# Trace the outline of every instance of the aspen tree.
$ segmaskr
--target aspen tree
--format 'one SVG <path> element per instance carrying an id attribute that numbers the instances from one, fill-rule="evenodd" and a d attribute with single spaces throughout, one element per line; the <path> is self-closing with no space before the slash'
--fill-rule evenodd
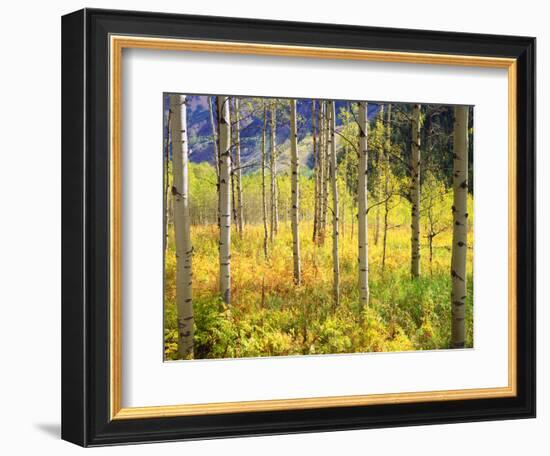
<path id="1" fill-rule="evenodd" d="M 219 131 L 220 171 L 219 207 L 220 229 L 219 254 L 220 275 L 219 279 L 221 296 L 224 302 L 228 304 L 231 302 L 231 274 L 230 270 L 231 254 L 231 189 L 230 185 L 231 173 L 231 136 L 229 102 L 229 98 L 224 96 L 218 96 L 219 116 Z"/>
<path id="2" fill-rule="evenodd" d="M 357 193 L 358 203 L 358 256 L 359 286 L 360 304 L 362 308 L 367 307 L 369 302 L 368 263 L 368 245 L 367 196 L 367 182 L 368 148 L 367 137 L 368 131 L 367 102 L 358 102 L 359 150 L 358 179 L 358 189 Z"/>
<path id="3" fill-rule="evenodd" d="M 240 153 L 240 116 L 239 97 L 234 99 L 235 123 L 235 167 L 234 171 L 237 189 L 236 190 L 236 215 L 238 232 L 242 238 L 244 224 L 243 203 L 242 175 Z"/>
<path id="4" fill-rule="evenodd" d="M 293 254 L 294 280 L 295 284 L 300 285 L 301 281 L 300 243 L 299 230 L 299 182 L 298 167 L 297 140 L 296 104 L 296 100 L 292 99 L 290 102 L 290 138 L 291 160 L 291 191 L 292 195 L 291 210 L 291 218 L 293 245 Z"/>
<path id="5" fill-rule="evenodd" d="M 235 173 L 233 168 L 230 175 L 231 186 L 230 184 L 231 190 L 231 204 L 233 225 L 238 229 L 237 210 L 236 200 L 235 177 Z M 231 128 L 231 137 L 230 142 L 231 146 L 230 152 L 232 164 L 235 161 L 233 149 L 233 145 L 235 144 L 234 133 L 234 128 Z M 232 117 L 231 110 L 231 104 L 230 107 L 230 118 Z M 229 123 L 232 125 L 232 122 Z"/>
<path id="6" fill-rule="evenodd" d="M 332 242 L 333 264 L 333 289 L 334 307 L 339 306 L 340 288 L 339 246 L 339 200 L 337 174 L 337 162 L 335 142 L 335 105 L 334 101 L 330 101 L 328 107 L 328 116 L 330 133 L 329 137 L 330 147 L 330 163 L 332 194 Z"/>
<path id="7" fill-rule="evenodd" d="M 233 98 L 229 97 L 229 107 L 230 115 L 229 113 L 230 125 L 230 154 L 232 166 L 235 162 L 236 147 L 236 143 L 235 128 L 233 127 L 235 124 L 235 112 L 234 107 Z M 231 200 L 232 222 L 238 232 L 238 220 L 236 198 L 236 188 L 235 184 L 236 178 L 235 167 L 233 165 L 230 173 Z"/>
<path id="8" fill-rule="evenodd" d="M 317 196 L 318 202 L 317 237 L 317 243 L 321 244 L 324 237 L 323 232 L 322 222 L 324 210 L 323 203 L 323 190 L 325 182 L 324 173 L 325 166 L 324 165 L 324 156 L 323 152 L 324 148 L 323 111 L 324 102 L 319 100 L 318 115 L 318 134 L 317 153 L 318 159 L 317 163 L 318 167 L 318 192 Z"/>
<path id="9" fill-rule="evenodd" d="M 451 332 L 451 348 L 463 348 L 465 343 L 465 307 L 467 291 L 466 278 L 468 215 L 467 203 L 468 189 L 468 106 L 455 106 L 453 146 L 453 190 L 454 194 L 452 207 L 453 215 L 453 226 L 451 272 L 452 283 L 451 302 L 451 313 L 452 317 Z"/>
<path id="10" fill-rule="evenodd" d="M 170 107 L 172 118 L 173 171 L 172 193 L 174 197 L 174 225 L 177 263 L 176 268 L 176 297 L 178 336 L 178 353 L 180 358 L 186 359 L 193 356 L 193 344 L 194 330 L 192 292 L 192 259 L 193 251 L 190 234 L 190 222 L 188 184 L 188 150 L 187 125 L 186 96 L 170 95 Z"/>
<path id="11" fill-rule="evenodd" d="M 311 116 L 312 120 L 312 150 L 314 162 L 313 168 L 314 174 L 314 209 L 313 230 L 313 234 L 312 238 L 314 243 L 318 242 L 317 241 L 318 229 L 318 222 L 319 200 L 318 196 L 319 192 L 319 171 L 317 147 L 317 137 L 316 114 L 316 104 L 315 100 L 312 100 L 312 112 Z"/>
<path id="12" fill-rule="evenodd" d="M 262 212 L 264 231 L 264 241 L 263 245 L 264 251 L 264 256 L 267 261 L 268 255 L 268 219 L 266 185 L 266 168 L 267 164 L 266 155 L 266 141 L 267 119 L 267 109 L 264 101 L 263 114 L 263 126 L 262 131 L 261 154 L 261 159 L 262 163 L 261 167 L 262 189 Z"/>
<path id="13" fill-rule="evenodd" d="M 378 152 L 376 155 L 376 163 L 375 165 L 378 171 L 376 175 L 376 181 L 374 187 L 374 196 L 377 201 L 380 201 L 382 197 L 382 190 L 381 192 L 382 182 L 381 175 L 383 155 L 384 153 L 383 148 L 384 146 L 382 142 L 382 146 L 378 148 Z M 373 242 L 376 247 L 379 239 L 380 229 L 380 213 L 381 205 L 377 204 L 375 208 L 375 218 L 374 235 Z M 377 123 L 376 128 L 378 132 L 381 126 L 383 126 L 384 116 L 384 105 L 381 105 L 379 111 L 376 123 Z"/>
<path id="14" fill-rule="evenodd" d="M 386 120 L 386 135 L 383 150 L 383 160 L 382 160 L 384 179 L 384 192 L 386 199 L 384 205 L 384 221 L 383 236 L 382 259 L 382 273 L 385 268 L 385 264 L 387 248 L 388 217 L 389 213 L 389 194 L 390 166 L 389 157 L 391 149 L 391 113 L 392 107 L 391 103 L 387 105 Z"/>
<path id="15" fill-rule="evenodd" d="M 270 118 L 270 144 L 271 148 L 270 153 L 270 176 L 271 180 L 270 185 L 271 223 L 270 240 L 273 241 L 277 233 L 278 218 L 277 207 L 276 160 L 276 106 L 274 100 L 271 105 Z"/>
<path id="16" fill-rule="evenodd" d="M 420 275 L 420 168 L 421 164 L 420 147 L 420 130 L 421 126 L 420 111 L 420 104 L 415 104 L 413 108 L 412 119 L 411 167 L 411 185 L 410 189 L 411 209 L 411 276 L 417 279 Z"/>
<path id="17" fill-rule="evenodd" d="M 324 145 L 323 149 L 324 159 L 324 176 L 325 180 L 323 188 L 323 196 L 322 232 L 323 236 L 322 240 L 324 243 L 329 208 L 328 204 L 330 181 L 330 149 L 329 145 L 330 137 L 330 128 L 328 118 L 329 102 L 325 101 L 324 104 L 324 113 L 323 117 L 324 127 Z"/>
<path id="18" fill-rule="evenodd" d="M 326 205 L 327 201 L 325 197 L 326 193 L 326 184 L 327 182 L 326 167 L 327 156 L 326 151 L 326 143 L 327 137 L 325 133 L 326 127 L 326 101 L 320 101 L 319 112 L 319 194 L 319 210 L 318 233 L 318 243 L 323 245 L 325 237 L 326 215 L 327 206 Z"/>
<path id="19" fill-rule="evenodd" d="M 170 144 L 170 136 L 171 132 L 170 121 L 171 117 L 170 112 L 170 106 L 165 113 L 164 123 L 165 121 L 164 155 L 164 194 L 163 201 L 164 205 L 163 210 L 163 228 L 164 232 L 163 241 L 164 254 L 165 256 L 168 243 L 169 231 L 169 227 L 170 197 Z"/>

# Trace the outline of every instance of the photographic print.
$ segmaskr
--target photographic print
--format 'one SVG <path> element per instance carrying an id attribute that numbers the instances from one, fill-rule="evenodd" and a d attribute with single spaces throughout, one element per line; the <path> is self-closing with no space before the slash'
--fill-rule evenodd
<path id="1" fill-rule="evenodd" d="M 309 99 L 165 93 L 163 97 L 164 237 L 164 360 L 212 359 L 473 348 L 473 162 L 474 106 L 349 100 Z"/>
<path id="2" fill-rule="evenodd" d="M 527 418 L 536 416 L 536 206 L 535 202 L 536 42 L 533 37 L 323 24 L 86 8 L 62 17 L 62 439 L 83 446 L 126 444 Z"/>

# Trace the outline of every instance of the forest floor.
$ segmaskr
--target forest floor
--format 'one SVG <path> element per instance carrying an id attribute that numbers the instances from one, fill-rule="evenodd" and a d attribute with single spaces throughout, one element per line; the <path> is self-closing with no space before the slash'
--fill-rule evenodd
<path id="1" fill-rule="evenodd" d="M 358 305 L 357 268 L 357 235 L 351 233 L 351 224 L 341 228 L 340 246 L 341 296 L 339 307 L 334 307 L 332 291 L 332 243 L 329 224 L 324 245 L 316 246 L 312 241 L 312 222 L 300 223 L 302 271 L 302 285 L 293 284 L 291 231 L 289 222 L 281 222 L 276 239 L 269 246 L 268 260 L 263 257 L 263 225 L 246 225 L 242 239 L 236 232 L 232 233 L 231 291 L 233 300 L 229 306 L 220 301 L 218 290 L 218 230 L 216 225 L 192 226 L 192 239 L 194 247 L 193 266 L 193 296 L 195 323 L 194 359 L 251 357 L 304 354 L 323 354 L 441 349 L 449 347 L 451 312 L 450 300 L 451 288 L 450 265 L 452 232 L 448 230 L 440 234 L 434 241 L 433 263 L 430 267 L 427 243 L 422 244 L 421 259 L 421 278 L 410 278 L 410 231 L 406 223 L 389 231 L 385 270 L 381 269 L 382 247 L 382 232 L 375 244 L 372 223 L 369 228 L 369 270 L 370 302 L 368 308 L 361 310 Z M 175 295 L 175 275 L 176 265 L 174 240 L 171 232 L 167 254 L 165 280 L 165 359 L 177 359 L 177 333 Z M 467 272 L 466 347 L 473 347 L 473 332 L 472 231 L 470 227 Z"/>

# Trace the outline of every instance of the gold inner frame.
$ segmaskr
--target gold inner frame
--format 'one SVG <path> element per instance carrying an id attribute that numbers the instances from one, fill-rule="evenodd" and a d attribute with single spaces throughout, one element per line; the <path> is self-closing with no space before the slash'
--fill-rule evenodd
<path id="1" fill-rule="evenodd" d="M 516 329 L 517 307 L 516 272 L 517 263 L 516 191 L 517 59 L 458 55 L 452 55 L 330 48 L 233 42 L 225 42 L 111 35 L 110 40 L 110 258 L 110 405 L 111 419 L 130 419 L 245 412 L 319 408 L 326 407 L 405 403 L 508 397 L 517 396 L 517 348 Z M 508 385 L 504 387 L 343 396 L 286 399 L 139 407 L 122 407 L 121 337 L 122 317 L 122 267 L 121 244 L 122 223 L 121 216 L 121 183 L 122 153 L 121 136 L 122 50 L 130 48 L 181 51 L 299 57 L 310 58 L 463 66 L 507 69 L 508 73 L 508 297 Z"/>

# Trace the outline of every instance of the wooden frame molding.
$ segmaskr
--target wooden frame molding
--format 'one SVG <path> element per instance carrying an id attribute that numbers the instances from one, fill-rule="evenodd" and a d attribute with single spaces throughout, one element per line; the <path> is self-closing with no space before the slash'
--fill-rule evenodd
<path id="1" fill-rule="evenodd" d="M 416 402 L 513 397 L 517 394 L 517 223 L 517 89 L 517 59 L 509 58 L 380 51 L 323 47 L 295 46 L 218 41 L 189 40 L 117 35 L 111 35 L 109 44 L 110 60 L 110 266 L 110 412 L 111 420 L 118 420 L 232 413 L 369 405 L 412 403 Z M 162 51 L 186 51 L 331 59 L 360 60 L 438 65 L 501 68 L 508 70 L 508 179 L 509 183 L 508 206 L 509 217 L 508 224 L 508 383 L 507 387 L 365 395 L 200 404 L 123 408 L 121 403 L 122 391 L 121 337 L 122 317 L 121 289 L 122 275 L 121 235 L 122 231 L 121 184 L 122 155 L 121 132 L 122 121 L 121 104 L 122 83 L 121 72 L 123 49 L 152 49 Z"/>

